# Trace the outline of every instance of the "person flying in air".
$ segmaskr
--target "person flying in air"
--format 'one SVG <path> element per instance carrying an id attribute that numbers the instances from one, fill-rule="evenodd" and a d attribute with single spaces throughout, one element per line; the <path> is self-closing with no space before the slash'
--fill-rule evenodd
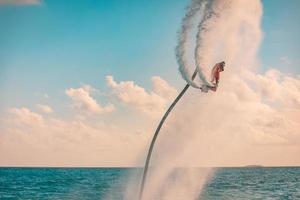
<path id="1" fill-rule="evenodd" d="M 209 89 L 215 92 L 217 89 L 219 82 L 220 76 L 220 72 L 224 71 L 225 63 L 223 60 L 222 62 L 215 64 L 216 65 L 212 68 L 211 75 L 211 84 L 212 82 L 213 86 L 203 86 L 201 89 L 202 92 L 208 92 Z"/>
<path id="2" fill-rule="evenodd" d="M 211 75 L 211 81 L 214 85 L 215 86 L 217 87 L 219 82 L 220 76 L 220 72 L 224 71 L 225 63 L 223 60 L 222 62 L 215 64 L 215 65 L 212 70 Z"/>

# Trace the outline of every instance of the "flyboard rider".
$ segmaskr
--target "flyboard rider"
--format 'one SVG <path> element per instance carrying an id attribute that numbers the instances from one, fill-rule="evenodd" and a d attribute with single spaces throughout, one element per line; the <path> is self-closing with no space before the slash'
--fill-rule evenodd
<path id="1" fill-rule="evenodd" d="M 224 71 L 225 63 L 223 60 L 222 62 L 215 64 L 216 65 L 212 68 L 211 75 L 211 84 L 212 82 L 213 86 L 206 85 L 202 86 L 201 91 L 204 92 L 208 92 L 208 90 L 211 90 L 215 92 L 217 89 L 219 82 L 220 76 L 220 72 Z"/>

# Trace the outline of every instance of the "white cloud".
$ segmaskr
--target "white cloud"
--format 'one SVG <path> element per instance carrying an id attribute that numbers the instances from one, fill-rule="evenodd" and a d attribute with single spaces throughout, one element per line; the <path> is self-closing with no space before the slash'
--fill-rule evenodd
<path id="1" fill-rule="evenodd" d="M 291 64 L 291 60 L 287 57 L 286 56 L 282 56 L 281 58 L 280 56 L 280 59 L 283 64 L 290 65 Z"/>
<path id="2" fill-rule="evenodd" d="M 166 81 L 157 76 L 152 78 L 152 82 L 154 87 L 153 91 L 147 92 L 144 88 L 137 85 L 132 81 L 122 81 L 118 83 L 114 80 L 112 76 L 106 76 L 107 85 L 112 89 L 112 94 L 119 100 L 123 103 L 128 105 L 144 113 L 152 115 L 156 115 L 161 113 L 164 109 L 166 105 L 177 93 L 175 89 L 169 85 Z"/>
<path id="3" fill-rule="evenodd" d="M 257 91 L 262 99 L 269 101 L 267 102 L 276 103 L 276 105 L 282 109 L 300 109 L 300 81 L 299 77 L 286 74 L 282 73 L 279 71 L 274 69 L 270 69 L 263 75 L 251 73 L 249 72 L 245 78 L 251 81 L 257 90 Z"/>
<path id="4" fill-rule="evenodd" d="M 81 87 L 76 89 L 72 88 L 67 89 L 65 92 L 72 100 L 73 102 L 73 106 L 76 108 L 85 112 L 92 113 L 108 113 L 114 111 L 115 107 L 111 104 L 109 104 L 105 106 L 101 106 L 91 95 L 92 89 L 92 87 L 88 85 L 85 85 Z"/>
<path id="5" fill-rule="evenodd" d="M 174 87 L 170 86 L 168 82 L 162 79 L 162 78 L 158 76 L 154 76 L 151 78 L 153 87 L 153 92 L 164 98 L 168 100 L 172 100 L 176 97 L 177 93 L 177 91 Z"/>
<path id="6" fill-rule="evenodd" d="M 29 110 L 30 109 L 26 108 L 22 107 L 24 108 L 13 108 L 8 111 L 15 116 L 13 118 L 17 125 L 18 124 L 33 125 L 33 124 L 38 125 L 42 125 L 44 122 L 44 120 L 42 116 Z"/>
<path id="7" fill-rule="evenodd" d="M 42 3 L 41 0 L 0 0 L 0 5 L 3 4 L 19 5 L 40 5 Z"/>
<path id="8" fill-rule="evenodd" d="M 135 166 L 137 162 L 137 158 L 148 142 L 151 135 L 155 120 L 147 118 L 147 120 L 140 119 L 137 125 L 135 120 L 130 120 L 128 113 L 118 113 L 118 119 L 112 118 L 108 121 L 106 118 L 94 120 L 92 116 L 85 117 L 81 115 L 81 111 L 92 113 L 110 112 L 107 106 L 103 107 L 92 97 L 92 93 L 97 91 L 90 86 L 84 85 L 79 88 L 71 88 L 64 91 L 72 100 L 73 104 L 77 109 L 78 113 L 75 113 L 73 119 L 69 120 L 65 120 L 48 116 L 44 117 L 25 108 L 18 109 L 16 108 L 11 109 L 11 117 L 0 120 L 0 127 L 1 131 L 0 140 L 0 147 L 1 165 L 38 166 L 44 165 L 49 166 Z M 107 78 L 113 88 L 113 92 L 119 91 L 121 101 L 128 102 L 124 105 L 131 107 L 131 105 L 139 109 L 149 103 L 153 109 L 157 109 L 157 105 L 164 107 L 167 98 L 169 98 L 176 91 L 163 80 L 158 77 L 153 78 L 153 84 L 157 87 L 162 86 L 161 90 L 157 89 L 149 94 L 143 88 L 136 85 L 129 81 L 123 84 L 114 82 L 111 76 L 111 79 Z M 39 105 L 39 109 L 45 109 L 44 105 Z M 18 152 L 22 152 L 22 157 L 20 160 Z M 136 92 L 139 99 L 134 100 Z M 139 118 L 140 114 L 138 111 L 135 116 Z M 151 98 L 151 101 L 146 100 L 147 96 Z M 160 102 L 156 105 L 157 98 Z M 160 94 L 163 90 L 166 94 Z M 18 151 L 14 148 L 18 146 Z"/>
<path id="9" fill-rule="evenodd" d="M 293 77 L 275 70 L 270 70 L 263 74 L 257 74 L 245 70 L 242 74 L 222 74 L 220 86 L 217 92 L 205 94 L 191 88 L 178 104 L 168 119 L 160 134 L 153 159 L 154 162 L 163 163 L 169 161 L 175 165 L 195 166 L 200 165 L 239 165 L 256 163 L 267 165 L 300 163 L 297 156 L 300 150 L 300 121 L 300 108 L 297 101 L 300 93 L 300 80 L 298 76 Z M 1 125 L 0 146 L 1 165 L 18 165 L 103 166 L 134 166 L 143 163 L 145 152 L 157 123 L 161 115 L 155 115 L 153 119 L 148 118 L 144 121 L 137 123 L 133 120 L 128 120 L 128 113 L 118 112 L 118 119 L 92 121 L 74 116 L 70 121 L 56 118 L 46 118 L 25 108 L 11 108 L 10 113 L 11 117 L 5 119 Z M 158 77 L 152 78 L 153 84 L 153 92 L 147 92 L 132 81 L 118 82 L 114 81 L 109 75 L 106 79 L 114 94 L 126 106 L 133 107 L 144 112 L 150 112 L 145 104 L 149 104 L 158 112 L 162 112 L 165 105 L 175 92 L 174 88 Z M 75 89 L 69 89 L 70 95 L 74 98 L 74 103 L 80 102 L 77 108 L 95 111 L 91 102 L 90 89 L 83 87 Z M 282 154 L 289 154 L 291 159 L 283 159 Z M 22 159 L 18 157 L 18 151 L 22 153 Z M 138 112 L 134 114 L 138 117 L 142 114 Z M 148 102 L 149 98 L 153 102 Z M 157 106 L 161 106 L 160 111 Z"/>
<path id="10" fill-rule="evenodd" d="M 37 104 L 37 106 L 42 112 L 47 113 L 52 113 L 53 111 L 53 109 L 51 107 L 47 105 Z"/>
<path id="11" fill-rule="evenodd" d="M 124 129 L 123 127 L 115 126 L 114 123 L 109 124 L 100 122 L 92 123 L 88 121 L 85 122 L 77 119 L 65 120 L 54 118 L 44 118 L 40 115 L 31 111 L 27 108 L 13 108 L 10 112 L 10 116 L 0 120 L 0 128 L 1 132 L 0 137 L 0 165 L 3 166 L 108 166 L 129 166 L 135 162 L 136 154 L 142 150 L 147 138 L 147 134 L 137 134 L 135 129 Z M 144 128 L 143 131 L 148 130 Z"/>

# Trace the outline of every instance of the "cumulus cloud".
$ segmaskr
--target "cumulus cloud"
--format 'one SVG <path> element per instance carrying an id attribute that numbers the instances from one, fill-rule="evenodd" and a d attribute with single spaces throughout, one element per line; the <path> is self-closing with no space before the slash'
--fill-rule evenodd
<path id="1" fill-rule="evenodd" d="M 39 5 L 43 2 L 40 0 L 0 0 L 0 6 L 1 4 L 14 5 Z"/>
<path id="2" fill-rule="evenodd" d="M 38 110 L 39 108 L 42 112 L 47 113 L 52 113 L 53 111 L 53 109 L 49 106 L 47 105 L 37 104 Z"/>
<path id="3" fill-rule="evenodd" d="M 152 76 L 153 91 L 148 92 L 142 87 L 137 85 L 132 81 L 126 81 L 116 82 L 112 76 L 106 76 L 106 80 L 107 84 L 112 90 L 112 95 L 116 97 L 120 101 L 125 104 L 130 106 L 140 111 L 151 115 L 155 115 L 161 113 L 164 109 L 167 103 L 175 96 L 177 92 L 175 88 L 171 87 L 166 81 L 157 76 L 153 77 Z"/>
<path id="4" fill-rule="evenodd" d="M 258 74 L 248 71 L 244 71 L 243 78 L 249 83 L 251 83 L 252 89 L 256 90 L 255 91 L 262 101 L 267 101 L 271 105 L 278 108 L 285 109 L 300 109 L 299 93 L 300 89 L 299 84 L 299 77 L 296 75 L 286 74 L 279 71 L 275 69 L 271 69 L 262 74 Z"/>
<path id="5" fill-rule="evenodd" d="M 174 87 L 170 86 L 170 84 L 166 81 L 160 77 L 158 76 L 153 76 L 151 79 L 153 87 L 153 92 L 164 98 L 168 100 L 172 100 L 176 97 L 177 93 L 177 91 Z"/>
<path id="6" fill-rule="evenodd" d="M 26 108 L 22 107 L 24 108 L 13 108 L 8 111 L 16 117 L 12 118 L 15 120 L 13 121 L 17 123 L 15 124 L 22 124 L 31 125 L 35 124 L 38 125 L 42 125 L 44 122 L 44 120 L 42 116 L 29 110 L 30 109 Z"/>
<path id="7" fill-rule="evenodd" d="M 115 107 L 111 104 L 109 104 L 105 106 L 100 105 L 91 95 L 93 89 L 92 87 L 88 85 L 85 85 L 79 88 L 70 88 L 65 91 L 66 95 L 70 97 L 72 99 L 74 107 L 85 112 L 92 113 L 108 113 L 114 111 Z"/>
<path id="8" fill-rule="evenodd" d="M 1 119 L 0 124 L 0 130 L 2 134 L 0 136 L 0 153 L 2 165 L 37 166 L 45 165 L 60 166 L 134 166 L 138 164 L 136 159 L 145 146 L 151 136 L 154 120 L 149 118 L 145 121 L 141 120 L 137 125 L 134 120 L 128 120 L 129 116 L 125 113 L 119 113 L 119 118 L 128 123 L 118 122 L 118 119 L 105 120 L 88 120 L 84 117 L 79 117 L 81 112 L 96 113 L 111 112 L 109 106 L 102 106 L 91 96 L 96 90 L 87 84 L 79 88 L 69 88 L 65 92 L 72 100 L 72 105 L 77 108 L 73 119 L 67 120 L 45 116 L 36 113 L 27 108 L 14 108 L 10 109 L 10 117 Z M 160 90 L 157 87 L 152 93 L 153 97 L 141 87 L 126 83 L 125 86 L 120 87 L 119 83 L 114 82 L 112 79 L 107 78 L 112 86 L 115 86 L 114 92 L 119 91 L 121 102 L 131 102 L 130 98 L 134 98 L 132 94 L 137 91 L 139 99 L 133 102 L 139 104 L 133 106 L 140 106 L 148 103 L 146 97 L 154 98 L 149 104 L 156 110 L 155 98 L 164 102 L 177 92 L 167 82 L 158 77 L 154 77 L 152 81 L 155 87 L 163 86 Z M 37 104 L 38 108 L 43 111 L 48 112 L 51 110 L 45 105 Z M 19 158 L 19 152 L 22 152 L 22 159 Z M 135 117 L 139 117 L 141 113 L 137 112 Z M 123 93 L 123 89 L 127 92 L 128 97 Z M 14 151 L 16 146 L 18 146 L 18 151 Z M 124 105 L 131 107 L 131 104 Z M 159 105 L 164 106 L 161 102 Z"/>
<path id="9" fill-rule="evenodd" d="M 92 166 L 130 166 L 135 161 L 137 152 L 140 152 L 147 138 L 145 134 L 137 134 L 135 129 L 126 129 L 110 124 L 99 122 L 95 123 L 85 122 L 77 119 L 65 120 L 54 118 L 44 118 L 40 115 L 26 108 L 11 108 L 9 117 L 0 120 L 0 128 L 1 132 L 0 137 L 0 165 L 3 166 Z"/>
<path id="10" fill-rule="evenodd" d="M 168 119 L 159 137 L 155 151 L 153 161 L 162 164 L 172 160 L 171 164 L 179 166 L 215 166 L 257 164 L 274 165 L 282 163 L 288 164 L 299 163 L 300 161 L 297 156 L 299 152 L 300 136 L 299 132 L 300 126 L 299 120 L 300 116 L 299 96 L 300 92 L 300 77 L 282 73 L 272 68 L 263 74 L 259 74 L 246 70 L 239 74 L 222 74 L 220 86 L 217 92 L 204 95 L 197 90 L 191 89 L 177 106 Z M 0 153 L 2 165 L 27 165 L 110 166 L 134 166 L 142 164 L 144 160 L 144 153 L 155 128 L 156 122 L 162 115 L 155 115 L 154 119 L 148 119 L 141 123 L 123 123 L 119 121 L 126 121 L 128 114 L 119 112 L 119 119 L 112 119 L 108 124 L 101 120 L 96 122 L 74 117 L 70 120 L 45 117 L 28 109 L 29 108 L 13 108 L 9 110 L 10 116 L 2 119 L 0 141 Z M 150 93 L 132 81 L 118 82 L 114 81 L 112 76 L 108 76 L 106 79 L 114 94 L 125 106 L 133 107 L 144 112 L 151 112 L 144 104 L 150 104 L 152 109 L 162 108 L 177 91 L 162 79 L 158 77 L 152 77 L 153 89 Z M 91 112 L 98 108 L 90 94 L 92 87 L 83 86 L 80 88 L 67 90 L 74 99 L 77 108 Z M 24 159 L 19 158 L 18 151 L 14 151 L 17 145 Z M 289 154 L 291 159 L 283 159 L 283 154 Z M 142 113 L 138 112 L 134 114 L 138 117 Z M 149 97 L 152 102 L 148 102 Z M 158 104 L 154 103 L 158 99 Z"/>

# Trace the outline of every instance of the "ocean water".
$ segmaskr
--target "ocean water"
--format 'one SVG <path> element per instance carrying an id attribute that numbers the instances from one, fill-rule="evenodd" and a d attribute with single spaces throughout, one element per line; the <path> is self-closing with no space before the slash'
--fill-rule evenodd
<path id="1" fill-rule="evenodd" d="M 119 200 L 123 199 L 123 195 L 126 188 L 126 184 L 131 173 L 140 174 L 142 169 L 112 168 L 0 168 L 0 199 L 19 199 L 23 200 L 28 199 L 84 199 L 101 200 L 114 199 Z M 249 199 L 276 200 L 300 200 L 300 167 L 279 167 L 275 168 L 221 168 L 217 170 L 214 176 L 205 186 L 198 200 L 234 200 L 238 199 L 245 200 Z"/>

